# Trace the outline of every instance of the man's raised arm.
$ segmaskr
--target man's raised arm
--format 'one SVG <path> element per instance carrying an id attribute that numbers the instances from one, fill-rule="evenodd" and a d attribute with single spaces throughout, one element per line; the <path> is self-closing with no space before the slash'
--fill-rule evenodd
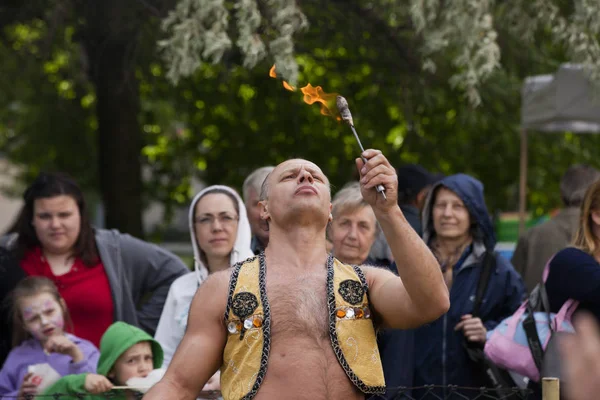
<path id="1" fill-rule="evenodd" d="M 427 246 L 407 222 L 397 203 L 397 179 L 396 172 L 384 155 L 380 151 L 371 149 L 364 152 L 363 156 L 368 160 L 366 164 L 360 159 L 355 160 L 361 176 L 361 189 L 363 197 L 372 207 L 396 262 L 400 279 L 387 270 L 372 268 L 365 268 L 369 289 L 370 300 L 376 313 L 381 317 L 385 326 L 404 329 L 413 328 L 436 319 L 445 313 L 449 307 L 449 294 L 439 264 Z M 374 189 L 378 185 L 383 185 L 386 190 L 386 200 Z"/>
<path id="2" fill-rule="evenodd" d="M 208 380 L 220 367 L 227 334 L 223 318 L 227 303 L 227 288 L 229 272 L 225 271 L 213 274 L 200 286 L 191 304 L 186 332 L 164 376 L 142 399 L 147 400 L 195 400 Z"/>

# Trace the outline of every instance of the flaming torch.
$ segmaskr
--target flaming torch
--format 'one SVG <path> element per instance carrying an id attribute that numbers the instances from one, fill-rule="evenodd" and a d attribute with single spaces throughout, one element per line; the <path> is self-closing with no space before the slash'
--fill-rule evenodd
<path id="1" fill-rule="evenodd" d="M 354 126 L 352 115 L 349 109 L 349 106 L 346 99 L 342 96 L 338 95 L 336 99 L 336 103 L 341 119 L 349 125 L 358 144 L 361 150 L 361 154 L 365 151 L 356 130 Z M 377 185 L 376 188 L 377 192 L 381 194 L 384 200 L 386 200 L 385 189 L 383 185 Z M 367 160 L 361 155 L 363 161 L 366 165 Z"/>
<path id="2" fill-rule="evenodd" d="M 304 96 L 303 101 L 310 105 L 316 102 L 320 103 L 321 107 L 321 115 L 330 116 L 336 119 L 348 123 L 361 150 L 361 153 L 365 151 L 354 126 L 353 119 L 347 102 L 345 98 L 334 93 L 327 93 L 319 86 L 314 87 L 309 83 L 300 89 Z M 376 189 L 382 196 L 386 200 L 385 189 L 383 185 L 377 185 Z M 286 90 L 294 92 L 296 88 L 283 81 L 283 86 Z M 277 77 L 275 65 L 269 70 L 269 76 L 273 78 Z M 334 98 L 338 113 L 332 110 Z M 368 161 L 361 155 L 362 160 L 366 163 Z"/>

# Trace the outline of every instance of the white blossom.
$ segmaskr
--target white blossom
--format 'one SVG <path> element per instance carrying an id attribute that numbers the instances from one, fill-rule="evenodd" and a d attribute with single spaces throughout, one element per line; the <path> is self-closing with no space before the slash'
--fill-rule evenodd
<path id="1" fill-rule="evenodd" d="M 571 62 L 580 64 L 591 79 L 600 87 L 600 46 L 597 39 L 600 32 L 600 0 L 573 0 L 572 12 L 567 16 L 558 6 L 558 0 L 514 0 L 508 1 L 486 0 L 361 0 L 360 6 L 376 14 L 391 27 L 410 22 L 419 39 L 422 68 L 430 73 L 436 73 L 439 69 L 436 63 L 449 61 L 453 72 L 449 79 L 451 86 L 461 89 L 473 105 L 481 104 L 479 87 L 501 67 L 501 51 L 498 42 L 498 31 L 513 36 L 505 40 L 517 40 L 525 45 L 533 45 L 537 34 L 549 35 L 554 42 L 564 48 Z M 176 7 L 163 22 L 162 26 L 167 36 L 158 43 L 168 66 L 168 77 L 175 83 L 181 77 L 190 75 L 205 61 L 218 62 L 234 43 L 240 49 L 245 67 L 251 68 L 267 57 L 273 58 L 278 75 L 295 85 L 298 77 L 298 70 L 294 50 L 294 36 L 308 26 L 307 19 L 294 0 L 180 0 Z M 235 30 L 229 28 L 230 10 L 234 10 Z"/>
<path id="2" fill-rule="evenodd" d="M 570 58 L 570 62 L 581 64 L 591 80 L 600 86 L 600 48 L 597 37 L 600 32 L 600 2 L 596 0 L 574 0 L 573 14 L 564 16 L 554 0 L 513 0 L 506 2 L 487 0 L 455 0 L 448 2 L 437 0 L 412 0 L 410 6 L 411 19 L 417 33 L 421 35 L 424 41 L 421 51 L 424 56 L 423 66 L 432 71 L 432 57 L 437 54 L 453 54 L 452 63 L 458 71 L 450 77 L 450 82 L 453 86 L 461 88 L 472 104 L 478 105 L 481 100 L 477 88 L 500 67 L 500 48 L 497 42 L 498 36 L 494 26 L 500 26 L 513 35 L 512 39 L 520 40 L 524 44 L 534 45 L 535 35 L 543 30 L 550 33 L 554 42 L 563 47 Z"/>
<path id="3" fill-rule="evenodd" d="M 294 0 L 179 0 L 176 6 L 162 22 L 162 29 L 166 34 L 166 38 L 158 42 L 158 47 L 167 65 L 167 78 L 176 84 L 181 78 L 191 75 L 205 62 L 218 63 L 235 42 L 243 57 L 243 63 L 246 68 L 251 68 L 270 54 L 277 65 L 277 73 L 294 85 L 298 77 L 298 67 L 294 55 L 294 45 L 293 34 L 308 27 L 307 19 L 297 6 Z M 235 38 L 230 37 L 232 31 L 229 24 L 231 8 L 233 12 L 235 21 Z M 273 33 L 270 38 L 268 34 L 261 35 L 260 30 Z M 268 46 L 264 43 L 265 37 L 268 41 Z"/>

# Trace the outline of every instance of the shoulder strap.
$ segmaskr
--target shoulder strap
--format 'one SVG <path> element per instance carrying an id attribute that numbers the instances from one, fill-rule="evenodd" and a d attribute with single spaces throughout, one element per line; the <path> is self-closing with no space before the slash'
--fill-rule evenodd
<path id="1" fill-rule="evenodd" d="M 544 274 L 542 282 L 537 285 L 532 291 L 529 297 L 527 308 L 527 315 L 522 324 L 533 360 L 538 370 L 541 371 L 544 354 L 544 350 L 537 330 L 537 326 L 534 313 L 539 312 L 544 313 L 547 317 L 547 321 L 550 331 L 552 331 L 552 320 L 550 307 L 545 285 L 545 281 L 548 274 L 548 268 L 550 261 L 548 261 L 544 270 Z"/>
<path id="2" fill-rule="evenodd" d="M 541 369 L 544 351 L 538 334 L 535 317 L 535 308 L 540 307 L 540 304 L 535 307 L 528 303 L 527 311 L 527 315 L 522 324 L 527 340 L 528 345 L 534 362 L 538 370 L 541 371 Z M 539 290 L 542 304 L 541 307 L 546 308 L 544 297 L 545 297 L 545 292 L 543 284 L 541 284 L 533 290 Z M 550 317 L 548 317 L 548 324 L 550 324 Z"/>
<path id="3" fill-rule="evenodd" d="M 473 309 L 472 316 L 475 317 L 479 316 L 480 309 L 483 298 L 488 286 L 491 275 L 496 265 L 495 252 L 493 251 L 486 250 L 484 256 L 482 268 L 476 291 Z"/>

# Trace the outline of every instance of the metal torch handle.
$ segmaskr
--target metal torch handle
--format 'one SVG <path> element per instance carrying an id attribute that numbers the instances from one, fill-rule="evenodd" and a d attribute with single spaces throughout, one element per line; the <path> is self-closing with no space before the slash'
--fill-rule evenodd
<path id="1" fill-rule="evenodd" d="M 360 140 L 355 128 L 351 123 L 350 125 L 351 129 L 358 143 L 361 150 L 361 154 L 364 153 L 365 150 Z M 388 199 L 387 198 L 385 192 L 385 187 L 382 185 L 377 185 L 376 188 L 377 192 L 381 194 L 384 200 Z M 361 156 L 361 158 L 366 165 L 367 161 L 366 158 L 361 155 Z"/>

